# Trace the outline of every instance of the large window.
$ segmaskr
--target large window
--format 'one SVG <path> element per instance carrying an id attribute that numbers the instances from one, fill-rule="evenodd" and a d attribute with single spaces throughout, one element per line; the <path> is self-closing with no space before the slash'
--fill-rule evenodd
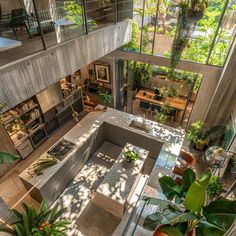
<path id="1" fill-rule="evenodd" d="M 218 66 L 223 66 L 227 56 L 230 47 L 235 36 L 236 8 L 236 0 L 209 0 L 208 5 L 205 11 L 204 17 L 199 21 L 188 39 L 188 44 L 184 51 L 183 51 L 181 59 L 206 64 L 210 64 Z M 132 43 L 124 47 L 125 50 L 130 50 L 147 54 L 170 57 L 176 29 L 176 25 L 178 20 L 178 8 L 175 1 L 167 0 L 134 0 L 134 13 L 133 34 Z"/>

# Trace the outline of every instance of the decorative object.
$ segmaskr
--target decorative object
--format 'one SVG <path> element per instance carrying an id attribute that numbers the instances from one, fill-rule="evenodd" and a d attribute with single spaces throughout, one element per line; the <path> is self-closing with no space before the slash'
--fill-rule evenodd
<path id="1" fill-rule="evenodd" d="M 103 65 L 95 64 L 95 70 L 96 76 L 96 80 L 104 83 L 110 83 L 109 70 L 109 66 L 107 65 Z"/>
<path id="2" fill-rule="evenodd" d="M 12 212 L 16 220 L 10 225 L 5 223 L 0 229 L 1 232 L 6 232 L 10 234 L 15 236 L 30 235 L 40 236 L 53 235 L 62 236 L 66 235 L 66 231 L 70 223 L 69 220 L 60 219 L 62 215 L 66 210 L 66 208 L 59 209 L 58 204 L 53 207 L 49 209 L 46 204 L 44 199 L 40 205 L 39 209 L 37 209 L 32 205 L 28 205 L 22 202 L 23 211 L 20 212 L 14 209 L 13 208 Z"/>
<path id="3" fill-rule="evenodd" d="M 145 218 L 144 227 L 149 230 L 156 230 L 158 236 L 158 231 L 167 234 L 165 235 L 184 236 L 190 236 L 194 230 L 197 236 L 203 235 L 207 236 L 212 235 L 223 236 L 233 223 L 236 216 L 236 201 L 232 201 L 227 199 L 222 198 L 214 201 L 206 201 L 207 191 L 211 177 L 211 172 L 203 174 L 200 178 L 196 179 L 194 172 L 190 169 L 186 169 L 183 174 L 182 183 L 180 186 L 169 176 L 164 176 L 160 178 L 160 185 L 164 195 L 166 196 L 168 200 L 164 200 L 148 197 L 143 198 L 147 204 L 156 205 L 158 210 Z"/>
<path id="4" fill-rule="evenodd" d="M 72 105 L 71 106 L 72 112 L 72 116 L 75 121 L 78 122 L 79 122 L 79 120 L 78 116 L 79 116 L 78 112 L 75 111 Z"/>
<path id="5" fill-rule="evenodd" d="M 36 163 L 29 167 L 29 169 L 28 174 L 32 177 L 36 175 L 41 175 L 43 174 L 43 170 L 48 167 L 56 164 L 57 163 L 57 159 L 54 156 L 47 154 L 46 155 L 44 158 L 41 158 L 36 161 Z"/>
<path id="6" fill-rule="evenodd" d="M 127 150 L 124 154 L 124 157 L 127 162 L 133 162 L 137 160 L 138 158 L 138 153 L 134 151 L 130 150 L 128 152 Z"/>

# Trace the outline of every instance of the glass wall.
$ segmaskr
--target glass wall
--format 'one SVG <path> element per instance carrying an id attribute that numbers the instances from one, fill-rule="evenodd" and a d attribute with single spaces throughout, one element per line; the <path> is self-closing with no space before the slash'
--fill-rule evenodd
<path id="1" fill-rule="evenodd" d="M 108 25 L 114 24 L 119 21 L 132 18 L 133 12 L 133 0 L 6 0 L 0 0 L 0 66 L 32 54 L 39 51 L 60 43 L 91 32 L 99 29 Z"/>
<path id="2" fill-rule="evenodd" d="M 209 0 L 203 18 L 197 22 L 197 25 L 192 29 L 188 39 L 188 43 L 183 52 L 181 59 L 206 64 L 210 64 L 218 66 L 223 66 L 227 56 L 230 47 L 235 36 L 236 8 L 236 0 Z M 170 57 L 173 43 L 176 31 L 176 27 L 178 20 L 178 13 L 179 9 L 176 2 L 171 0 L 136 0 L 134 4 L 134 15 L 135 13 L 133 28 L 134 32 L 132 42 L 136 42 L 123 49 L 140 52 L 146 54 L 156 55 Z M 141 47 L 137 50 L 139 44 Z"/>
<path id="3" fill-rule="evenodd" d="M 28 5 L 28 8 L 25 8 L 23 1 L 19 0 L 0 0 L 0 66 L 9 63 L 13 61 L 40 51 L 44 49 L 42 41 L 40 36 L 37 31 L 37 27 L 33 27 L 33 24 L 37 25 L 37 21 L 34 16 L 29 13 L 32 12 L 36 12 L 33 4 Z"/>

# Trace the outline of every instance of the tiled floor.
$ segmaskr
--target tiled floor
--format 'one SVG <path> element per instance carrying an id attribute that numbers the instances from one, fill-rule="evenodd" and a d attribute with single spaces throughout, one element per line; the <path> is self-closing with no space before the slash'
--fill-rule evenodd
<path id="1" fill-rule="evenodd" d="M 58 130 L 29 156 L 24 160 L 21 161 L 8 172 L 5 176 L 0 179 L 0 195 L 3 199 L 10 207 L 14 207 L 19 208 L 21 202 L 24 198 L 24 202 L 30 203 L 37 204 L 29 195 L 24 196 L 27 192 L 21 181 L 18 176 L 21 172 L 25 169 L 33 162 L 37 159 L 47 150 L 54 144 L 65 134 L 76 124 L 74 120 L 71 120 Z M 81 112 L 80 116 L 81 120 L 85 113 L 82 113 Z M 20 198 L 25 197 L 22 199 Z"/>

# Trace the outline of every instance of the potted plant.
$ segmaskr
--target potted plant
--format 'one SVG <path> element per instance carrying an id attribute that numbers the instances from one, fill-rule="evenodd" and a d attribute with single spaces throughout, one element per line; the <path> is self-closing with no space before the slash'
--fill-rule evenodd
<path id="1" fill-rule="evenodd" d="M 205 123 L 201 120 L 197 120 L 196 122 L 192 123 L 190 129 L 187 131 L 186 136 L 186 141 L 187 139 L 190 143 L 190 147 L 196 148 L 198 150 L 202 150 L 206 143 L 206 139 L 205 141 L 202 136 L 204 127 L 205 127 Z"/>
<path id="2" fill-rule="evenodd" d="M 155 230 L 154 235 L 185 236 L 193 235 L 194 231 L 197 236 L 210 236 L 212 235 L 223 236 L 233 223 L 236 216 L 236 201 L 232 201 L 224 198 L 218 199 L 214 201 L 206 201 L 207 197 L 207 191 L 211 177 L 211 172 L 205 173 L 199 178 L 197 180 L 194 172 L 190 169 L 186 169 L 183 174 L 182 184 L 178 185 L 171 177 L 167 176 L 160 177 L 160 185 L 164 195 L 166 196 L 167 200 L 163 200 L 149 197 L 144 197 L 144 200 L 149 204 L 158 206 L 158 210 L 145 218 L 143 227 L 149 230 Z"/>
<path id="3" fill-rule="evenodd" d="M 223 185 L 220 181 L 218 176 L 212 175 L 210 180 L 207 191 L 209 199 L 215 199 L 219 197 L 223 191 Z"/>
<path id="4" fill-rule="evenodd" d="M 48 208 L 44 199 L 40 205 L 39 209 L 37 209 L 33 206 L 22 203 L 22 207 L 23 211 L 21 212 L 14 209 L 12 211 L 14 218 L 14 222 L 10 224 L 4 223 L 0 228 L 0 232 L 6 232 L 12 235 L 19 236 L 25 235 L 34 236 L 52 236 L 56 235 L 58 236 L 62 236 L 66 235 L 66 231 L 70 223 L 70 221 L 61 218 L 62 214 L 66 211 L 66 208 L 59 209 L 57 204 L 52 209 Z"/>
<path id="5" fill-rule="evenodd" d="M 137 152 L 130 150 L 129 150 L 124 153 L 124 157 L 127 162 L 133 162 L 137 160 L 138 158 L 139 157 Z"/>
<path id="6" fill-rule="evenodd" d="M 105 104 L 105 108 L 107 108 L 108 104 L 110 104 L 112 101 L 112 95 L 107 91 L 103 92 L 100 92 L 99 94 L 102 99 L 104 104 Z"/>

